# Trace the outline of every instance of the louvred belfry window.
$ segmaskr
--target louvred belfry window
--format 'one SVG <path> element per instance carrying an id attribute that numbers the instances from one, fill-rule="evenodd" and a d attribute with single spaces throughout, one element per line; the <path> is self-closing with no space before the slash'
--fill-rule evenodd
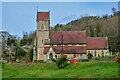
<path id="1" fill-rule="evenodd" d="M 42 24 L 41 29 L 42 30 L 44 30 L 44 26 Z"/>

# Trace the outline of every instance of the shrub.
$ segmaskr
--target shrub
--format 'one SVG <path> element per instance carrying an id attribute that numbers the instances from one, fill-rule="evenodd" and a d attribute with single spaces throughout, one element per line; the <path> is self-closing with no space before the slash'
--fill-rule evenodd
<path id="1" fill-rule="evenodd" d="M 90 59 L 94 56 L 90 53 L 88 53 L 87 57 L 88 55 L 88 59 Z"/>
<path id="2" fill-rule="evenodd" d="M 65 55 L 60 58 L 56 59 L 51 59 L 52 61 L 56 63 L 58 69 L 60 69 L 64 68 L 67 64 L 67 57 Z"/>
<path id="3" fill-rule="evenodd" d="M 33 49 L 31 49 L 29 56 L 31 63 L 33 60 Z"/>

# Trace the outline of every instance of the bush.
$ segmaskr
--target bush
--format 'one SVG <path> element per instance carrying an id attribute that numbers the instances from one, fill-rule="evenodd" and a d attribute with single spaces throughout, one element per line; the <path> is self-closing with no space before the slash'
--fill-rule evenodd
<path id="1" fill-rule="evenodd" d="M 56 63 L 58 69 L 60 69 L 64 68 L 67 64 L 67 57 L 65 55 L 60 58 L 56 59 L 51 59 L 52 61 Z"/>
<path id="2" fill-rule="evenodd" d="M 90 53 L 88 53 L 87 57 L 88 55 L 88 59 L 90 59 L 94 56 Z"/>

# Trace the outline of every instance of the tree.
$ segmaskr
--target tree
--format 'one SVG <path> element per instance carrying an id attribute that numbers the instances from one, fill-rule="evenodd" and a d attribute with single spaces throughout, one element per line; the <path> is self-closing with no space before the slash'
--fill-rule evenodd
<path id="1" fill-rule="evenodd" d="M 102 18 L 107 19 L 109 18 L 108 14 L 106 14 L 102 16 Z"/>
<path id="2" fill-rule="evenodd" d="M 27 38 L 29 36 L 28 33 L 29 32 L 23 32 L 23 39 Z"/>
<path id="3" fill-rule="evenodd" d="M 27 40 L 27 44 L 30 45 L 32 43 L 33 39 L 29 37 Z"/>
<path id="4" fill-rule="evenodd" d="M 33 49 L 31 49 L 29 56 L 31 63 L 33 60 Z"/>
<path id="5" fill-rule="evenodd" d="M 27 44 L 27 39 L 22 39 L 20 42 L 20 46 L 23 46 Z"/>
<path id="6" fill-rule="evenodd" d="M 55 25 L 55 26 L 54 30 L 57 31 L 59 26 L 59 24 Z"/>
<path id="7" fill-rule="evenodd" d="M 97 24 L 96 26 L 96 30 L 95 33 L 96 31 L 96 36 L 99 37 L 99 33 L 101 32 L 100 27 L 101 26 Z"/>
<path id="8" fill-rule="evenodd" d="M 63 25 L 61 24 L 57 24 L 56 26 L 55 24 L 54 30 L 57 31 L 62 28 Z"/>
<path id="9" fill-rule="evenodd" d="M 7 45 L 9 46 L 14 45 L 15 47 L 16 43 L 14 39 L 12 39 L 8 38 L 7 41 Z"/>
<path id="10" fill-rule="evenodd" d="M 9 55 L 8 58 L 9 56 L 9 61 L 11 61 L 11 57 L 12 59 L 15 51 L 15 49 L 17 44 L 15 39 L 8 38 L 7 41 L 7 49 L 4 51 L 7 51 L 7 54 Z"/>
<path id="11" fill-rule="evenodd" d="M 90 36 L 93 37 L 94 37 L 94 31 L 90 25 Z"/>
<path id="12" fill-rule="evenodd" d="M 10 45 L 11 43 L 11 41 L 9 37 L 7 40 L 7 45 Z"/>
<path id="13" fill-rule="evenodd" d="M 25 56 L 27 52 L 23 49 L 19 47 L 17 47 L 16 50 L 15 56 Z"/>
<path id="14" fill-rule="evenodd" d="M 112 10 L 112 11 L 115 16 L 117 11 L 115 10 L 117 9 L 113 7 Z"/>

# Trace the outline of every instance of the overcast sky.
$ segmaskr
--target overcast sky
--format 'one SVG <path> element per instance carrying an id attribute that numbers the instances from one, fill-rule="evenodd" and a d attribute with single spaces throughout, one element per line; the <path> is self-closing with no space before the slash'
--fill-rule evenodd
<path id="1" fill-rule="evenodd" d="M 116 2 L 50 2 L 52 3 L 44 2 L 46 3 L 40 2 L 18 2 L 20 3 L 14 2 L 9 2 L 7 3 L 3 2 L 2 5 L 2 30 L 7 31 L 14 35 L 21 36 L 23 32 L 27 32 L 36 30 L 36 21 L 37 5 L 38 7 L 38 11 L 49 11 L 50 9 L 50 25 L 53 26 L 59 23 L 61 24 L 65 24 L 71 21 L 72 20 L 82 17 L 80 16 L 84 14 L 93 15 L 99 15 L 108 14 L 112 14 L 112 10 L 111 10 L 114 6 L 117 10 L 118 8 L 118 3 Z"/>

